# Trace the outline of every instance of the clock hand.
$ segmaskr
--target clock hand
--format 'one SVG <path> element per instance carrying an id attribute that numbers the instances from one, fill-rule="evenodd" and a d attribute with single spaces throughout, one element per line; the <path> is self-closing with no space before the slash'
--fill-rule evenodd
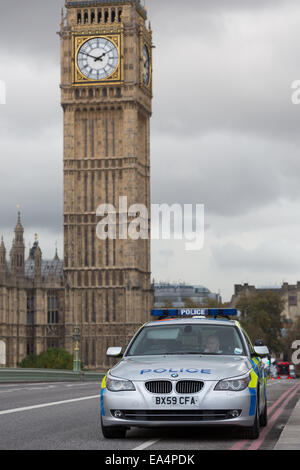
<path id="1" fill-rule="evenodd" d="M 102 60 L 102 58 L 107 54 L 112 51 L 114 50 L 112 49 L 106 52 L 102 53 L 102 55 L 101 55 L 97 58 L 95 58 L 95 62 L 100 60 L 101 62 Z"/>
<path id="2" fill-rule="evenodd" d="M 97 59 L 96 57 L 89 54 L 81 51 L 80 53 L 79 51 L 79 53 L 87 56 L 92 58 Z"/>

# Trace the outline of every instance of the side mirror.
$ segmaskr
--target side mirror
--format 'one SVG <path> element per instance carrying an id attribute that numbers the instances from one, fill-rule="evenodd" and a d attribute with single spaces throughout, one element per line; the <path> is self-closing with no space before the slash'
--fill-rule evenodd
<path id="1" fill-rule="evenodd" d="M 269 350 L 267 346 L 254 346 L 254 350 L 258 357 L 259 356 L 261 357 L 269 355 Z"/>
<path id="2" fill-rule="evenodd" d="M 109 347 L 106 354 L 109 357 L 113 357 L 115 358 L 122 357 L 122 347 Z"/>

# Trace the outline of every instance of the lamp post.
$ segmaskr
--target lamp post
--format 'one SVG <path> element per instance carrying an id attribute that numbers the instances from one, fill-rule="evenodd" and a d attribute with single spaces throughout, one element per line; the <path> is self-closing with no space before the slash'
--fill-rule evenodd
<path id="1" fill-rule="evenodd" d="M 80 348 L 79 347 L 80 339 L 81 341 L 80 328 L 77 326 L 75 326 L 74 329 L 73 341 L 74 343 L 74 352 L 73 371 L 76 372 L 80 372 L 81 368 L 80 366 L 79 353 Z"/>

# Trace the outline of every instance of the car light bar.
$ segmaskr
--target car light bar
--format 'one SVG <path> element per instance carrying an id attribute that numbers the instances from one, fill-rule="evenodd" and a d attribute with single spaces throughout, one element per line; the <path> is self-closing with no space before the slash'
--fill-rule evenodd
<path id="1" fill-rule="evenodd" d="M 164 309 L 153 309 L 150 316 L 157 317 L 181 317 L 204 316 L 223 317 L 234 316 L 238 316 L 238 309 L 207 308 L 189 308 L 179 309 L 168 308 Z"/>

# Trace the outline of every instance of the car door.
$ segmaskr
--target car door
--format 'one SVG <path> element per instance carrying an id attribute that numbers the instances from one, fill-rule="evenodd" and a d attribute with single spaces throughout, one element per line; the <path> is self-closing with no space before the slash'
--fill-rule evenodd
<path id="1" fill-rule="evenodd" d="M 248 348 L 250 356 L 250 360 L 253 365 L 254 370 L 258 376 L 259 387 L 260 395 L 260 410 L 262 411 L 264 407 L 266 399 L 266 379 L 264 366 L 261 358 L 255 355 L 256 354 L 254 348 L 250 339 L 247 333 L 242 329 Z"/>

